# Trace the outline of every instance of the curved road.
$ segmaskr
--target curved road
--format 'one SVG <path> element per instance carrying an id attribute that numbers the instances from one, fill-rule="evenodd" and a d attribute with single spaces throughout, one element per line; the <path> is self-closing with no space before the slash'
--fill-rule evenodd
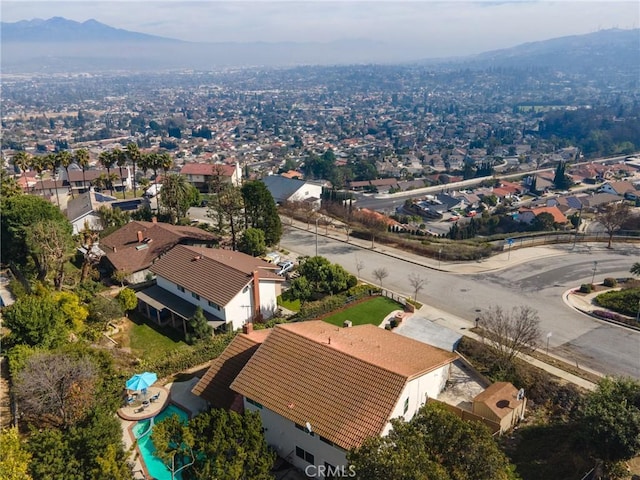
<path id="1" fill-rule="evenodd" d="M 385 267 L 389 274 L 383 281 L 383 287 L 405 295 L 414 295 L 407 276 L 414 271 L 428 281 L 418 296 L 419 301 L 467 320 L 470 325 L 482 310 L 492 305 L 499 305 L 507 309 L 525 304 L 536 309 L 540 317 L 542 330 L 545 336 L 550 332 L 549 351 L 567 359 L 605 374 L 640 377 L 640 332 L 603 322 L 576 311 L 565 304 L 561 295 L 567 290 L 591 281 L 595 261 L 597 261 L 595 279 L 600 282 L 605 276 L 627 277 L 632 263 L 638 260 L 636 247 L 631 247 L 624 251 L 592 251 L 580 245 L 577 251 L 569 252 L 567 245 L 557 247 L 565 253 L 560 256 L 544 257 L 497 271 L 469 274 L 443 272 L 325 236 L 318 236 L 318 254 L 356 274 L 356 261 L 362 261 L 365 266 L 359 274 L 366 281 L 377 284 L 372 270 Z M 315 232 L 285 226 L 285 232 L 280 246 L 302 255 L 315 255 Z"/>

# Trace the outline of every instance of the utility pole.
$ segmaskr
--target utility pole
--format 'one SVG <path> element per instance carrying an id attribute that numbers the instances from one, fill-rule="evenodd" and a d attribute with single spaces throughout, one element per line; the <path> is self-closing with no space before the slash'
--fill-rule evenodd
<path id="1" fill-rule="evenodd" d="M 318 222 L 320 218 L 318 216 L 315 220 L 315 256 L 318 256 Z"/>
<path id="2" fill-rule="evenodd" d="M 597 270 L 597 261 L 593 261 L 593 273 L 592 278 L 591 285 L 593 285 L 595 279 L 595 275 Z"/>

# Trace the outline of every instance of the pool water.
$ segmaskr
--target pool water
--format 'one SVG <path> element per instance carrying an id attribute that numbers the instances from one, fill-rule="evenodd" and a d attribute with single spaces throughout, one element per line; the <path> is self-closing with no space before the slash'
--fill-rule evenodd
<path id="1" fill-rule="evenodd" d="M 163 462 L 153 455 L 156 449 L 152 442 L 149 428 L 150 424 L 150 419 L 137 422 L 133 427 L 132 431 L 135 437 L 141 436 L 138 440 L 138 445 L 143 461 L 150 476 L 155 479 L 160 480 L 171 480 L 171 473 L 165 466 Z M 177 415 L 185 424 L 189 417 L 188 413 L 175 405 L 169 405 L 164 410 L 154 417 L 153 422 L 157 423 L 164 419 L 173 415 Z M 174 478 L 177 480 L 181 480 L 181 476 L 179 472 Z"/>

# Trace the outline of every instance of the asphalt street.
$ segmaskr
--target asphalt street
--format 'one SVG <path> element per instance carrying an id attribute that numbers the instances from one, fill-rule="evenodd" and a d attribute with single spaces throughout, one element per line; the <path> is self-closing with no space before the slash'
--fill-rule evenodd
<path id="1" fill-rule="evenodd" d="M 596 283 L 607 276 L 627 277 L 632 263 L 638 260 L 638 249 L 634 246 L 628 248 L 621 246 L 613 251 L 581 245 L 572 250 L 570 245 L 561 245 L 548 250 L 553 256 L 542 255 L 514 265 L 506 256 L 492 260 L 485 271 L 473 261 L 466 269 L 477 273 L 459 273 L 465 269 L 458 268 L 456 273 L 438 270 L 438 261 L 430 259 L 426 266 L 416 263 L 415 256 L 400 253 L 405 259 L 389 255 L 389 249 L 383 246 L 371 251 L 370 244 L 355 245 L 316 233 L 313 225 L 309 231 L 285 225 L 285 232 L 280 246 L 300 255 L 315 255 L 317 238 L 317 253 L 342 266 L 353 274 L 357 274 L 356 262 L 363 262 L 364 268 L 359 272 L 362 279 L 371 283 L 379 284 L 372 271 L 382 267 L 389 273 L 382 283 L 382 287 L 412 297 L 413 291 L 408 278 L 409 274 L 416 273 L 427 280 L 425 287 L 418 294 L 419 301 L 466 320 L 470 327 L 477 315 L 490 306 L 499 305 L 505 308 L 526 305 L 537 309 L 545 337 L 549 332 L 549 351 L 575 363 L 606 374 L 640 377 L 640 332 L 600 321 L 570 308 L 563 300 L 563 293 L 595 278 Z M 441 269 L 449 267 L 442 262 Z"/>

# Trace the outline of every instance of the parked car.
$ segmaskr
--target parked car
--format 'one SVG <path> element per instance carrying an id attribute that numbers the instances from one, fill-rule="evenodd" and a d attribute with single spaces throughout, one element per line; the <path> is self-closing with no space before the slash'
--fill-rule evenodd
<path id="1" fill-rule="evenodd" d="M 281 262 L 277 264 L 280 268 L 276 273 L 281 276 L 292 270 L 294 266 L 294 263 L 290 261 L 284 261 L 286 262 Z"/>

